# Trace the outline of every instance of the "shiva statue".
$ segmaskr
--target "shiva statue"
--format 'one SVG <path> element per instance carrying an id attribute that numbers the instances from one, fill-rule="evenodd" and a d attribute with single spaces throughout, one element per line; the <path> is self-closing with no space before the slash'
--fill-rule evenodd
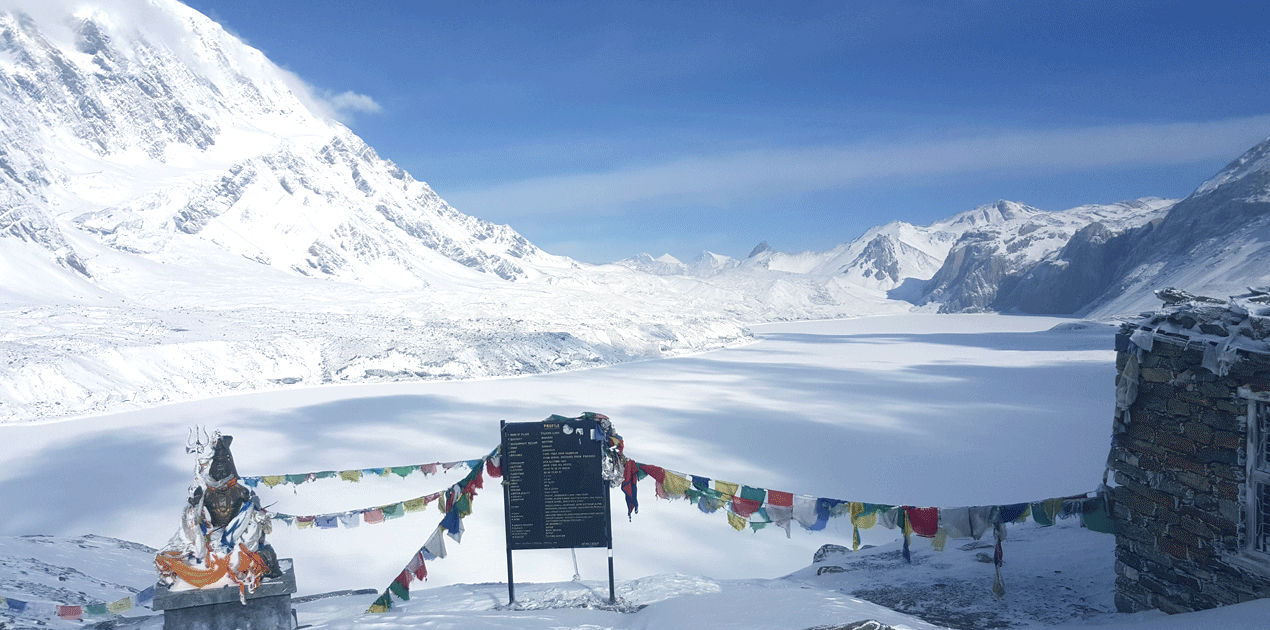
<path id="1" fill-rule="evenodd" d="M 275 551 L 263 538 L 271 530 L 269 517 L 261 507 L 256 493 L 240 483 L 230 448 L 232 437 L 217 432 L 207 439 L 194 441 L 186 451 L 199 453 L 194 484 L 189 487 L 188 503 L 183 512 L 180 529 L 154 559 L 160 582 L 174 591 L 237 585 L 243 602 L 247 593 L 254 592 L 262 578 L 282 576 Z M 211 455 L 205 455 L 210 445 Z"/>

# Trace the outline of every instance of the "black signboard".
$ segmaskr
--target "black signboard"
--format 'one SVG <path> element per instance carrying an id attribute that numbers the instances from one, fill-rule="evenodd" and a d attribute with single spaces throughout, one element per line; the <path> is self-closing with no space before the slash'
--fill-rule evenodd
<path id="1" fill-rule="evenodd" d="M 587 418 L 565 419 L 557 416 L 543 422 L 503 423 L 501 460 L 504 477 L 507 514 L 506 519 L 508 551 L 519 550 L 595 547 L 611 547 L 611 530 L 609 514 L 609 486 L 602 477 L 605 438 L 596 421 Z"/>

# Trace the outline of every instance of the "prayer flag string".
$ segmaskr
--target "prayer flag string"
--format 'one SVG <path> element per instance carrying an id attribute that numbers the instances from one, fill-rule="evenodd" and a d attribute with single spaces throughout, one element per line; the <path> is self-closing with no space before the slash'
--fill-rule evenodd
<path id="1" fill-rule="evenodd" d="M 389 611 L 396 601 L 408 601 L 410 597 L 410 587 L 413 582 L 427 579 L 427 570 L 425 562 L 442 558 L 447 555 L 443 533 L 459 544 L 464 530 L 462 519 L 471 513 L 473 500 L 484 483 L 483 473 L 487 471 L 490 477 L 497 478 L 502 476 L 500 461 L 500 446 L 494 449 L 488 456 L 472 467 L 468 475 L 441 495 L 445 515 L 423 546 L 414 554 L 401 571 L 368 608 L 367 613 L 383 613 Z"/>
<path id="2" fill-rule="evenodd" d="M 133 594 L 114 601 L 82 605 L 65 605 L 54 603 L 36 602 L 0 597 L 0 608 L 16 614 L 31 617 L 60 619 L 77 621 L 94 617 L 114 617 L 132 609 L 146 607 L 153 601 L 156 587 L 150 586 Z"/>
<path id="3" fill-rule="evenodd" d="M 283 484 L 301 485 L 323 479 L 337 479 L 350 482 L 359 482 L 362 478 L 371 476 L 390 477 L 394 475 L 404 478 L 416 473 L 420 473 L 426 476 L 448 471 L 456 467 L 465 467 L 469 469 L 482 463 L 485 459 L 472 459 L 399 466 L 368 468 L 339 471 L 325 471 L 277 475 L 245 476 L 240 477 L 241 481 L 254 489 L 261 484 L 271 488 Z"/>
<path id="4" fill-rule="evenodd" d="M 628 505 L 628 518 L 638 511 L 637 484 L 642 479 L 653 477 L 656 497 L 670 500 L 685 499 L 697 505 L 702 512 L 711 513 L 723 508 L 729 525 L 737 531 L 757 531 L 772 523 L 790 535 L 790 521 L 796 521 L 809 532 L 823 530 L 831 518 L 847 516 L 852 526 L 853 550 L 860 548 L 860 531 L 877 525 L 902 531 L 904 561 L 911 562 L 910 543 L 912 534 L 932 539 L 932 547 L 941 552 L 949 538 L 981 538 L 991 527 L 995 541 L 994 565 L 996 573 L 992 592 L 1003 598 L 1005 590 L 1000 571 L 1003 555 L 1002 541 L 1006 538 L 1005 523 L 1025 523 L 1029 516 L 1040 526 L 1053 526 L 1055 518 L 1080 517 L 1081 526 L 1100 533 L 1114 533 L 1110 504 L 1110 495 L 1105 486 L 1094 492 L 1027 503 L 1005 505 L 945 508 L 884 505 L 815 497 L 753 487 L 696 475 L 684 474 L 662 467 L 626 459 L 621 486 Z"/>

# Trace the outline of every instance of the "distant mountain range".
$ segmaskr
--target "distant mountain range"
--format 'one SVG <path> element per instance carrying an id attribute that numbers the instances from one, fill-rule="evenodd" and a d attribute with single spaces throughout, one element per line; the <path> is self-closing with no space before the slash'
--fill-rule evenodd
<path id="1" fill-rule="evenodd" d="M 731 275 L 752 274 L 756 270 L 843 280 L 861 288 L 884 292 L 888 298 L 936 308 L 943 312 L 1016 311 L 1032 313 L 1069 314 L 1081 309 L 1098 295 L 1089 284 L 1077 287 L 1084 294 L 1050 296 L 1046 287 L 1060 281 L 1044 274 L 1044 270 L 1065 268 L 1089 243 L 1128 233 L 1164 218 L 1177 200 L 1148 198 L 1113 204 L 1083 206 L 1060 212 L 1048 212 L 1007 200 L 985 205 L 921 227 L 898 221 L 875 227 L 856 239 L 825 252 L 780 253 L 761 243 L 745 261 L 706 252 L 687 265 L 667 255 L 656 259 L 644 254 L 615 264 L 661 276 L 684 275 L 720 284 Z"/>
<path id="2" fill-rule="evenodd" d="M 946 312 L 986 311 L 1113 316 L 1157 305 L 1150 291 L 1170 284 L 1194 293 L 1222 296 L 1267 283 L 1270 145 L 1260 144 L 1180 202 L 1150 198 L 1050 212 L 1003 200 L 924 226 L 890 222 L 826 252 L 783 253 L 761 243 L 743 261 L 706 252 L 689 263 L 643 255 L 608 265 L 589 265 L 544 252 L 511 228 L 464 215 L 327 115 L 302 82 L 198 12 L 173 0 L 130 3 L 131 16 L 106 1 L 61 14 L 49 7 L 28 13 L 0 10 L 0 354 L 0 422 L 90 413 L 271 387 L 527 374 L 684 353 L 745 342 L 748 323 L 846 317 L 924 309 Z"/>
<path id="3" fill-rule="evenodd" d="M 1270 145 L 1269 138 L 1239 157 L 1181 201 L 1151 198 L 1104 205 L 1088 205 L 1051 213 L 1010 201 L 997 201 L 922 227 L 897 221 L 871 229 L 857 239 L 825 252 L 779 253 L 762 243 L 748 259 L 739 261 L 705 252 L 688 266 L 670 257 L 639 256 L 616 263 L 648 273 L 691 276 L 718 283 L 721 276 L 757 268 L 802 275 L 841 278 L 861 287 L 886 291 L 888 297 L 948 313 L 986 311 L 1109 318 L 1158 307 L 1153 291 L 1172 286 L 1197 294 L 1224 298 L 1270 282 Z"/>

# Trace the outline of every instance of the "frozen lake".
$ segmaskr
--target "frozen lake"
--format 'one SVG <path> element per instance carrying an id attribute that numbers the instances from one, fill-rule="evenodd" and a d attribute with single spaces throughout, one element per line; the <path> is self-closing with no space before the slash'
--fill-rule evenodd
<path id="1" fill-rule="evenodd" d="M 233 452 L 242 476 L 380 467 L 479 458 L 497 446 L 499 419 L 517 422 L 592 411 L 608 415 L 625 439 L 627 456 L 671 470 L 806 495 L 879 503 L 945 507 L 1031 501 L 1095 490 L 1105 467 L 1114 402 L 1114 327 L 1052 318 L 914 314 L 754 327 L 757 344 L 693 356 L 515 379 L 335 387 L 248 394 L 70 421 L 0 426 L 0 535 L 93 533 L 162 546 L 175 530 L 195 462 L 183 449 L 188 427 L 198 423 L 234 436 Z M 733 531 L 722 511 L 705 515 L 686 502 L 656 501 L 651 479 L 640 484 L 641 511 L 628 523 L 620 492 L 613 490 L 616 569 L 619 580 L 675 572 L 719 578 L 776 577 L 806 566 L 822 543 L 850 544 L 850 525 L 835 518 L 823 532 Z M 385 523 L 346 530 L 293 530 L 278 522 L 270 539 L 281 556 L 295 558 L 301 594 L 348 588 L 385 588 L 441 520 L 433 508 Z M 397 502 L 448 487 L 466 472 L 458 469 L 445 475 L 380 478 L 351 483 L 334 480 L 257 490 L 272 510 L 295 514 L 336 512 Z M 489 482 L 476 500 L 461 544 L 448 543 L 449 558 L 429 563 L 429 586 L 506 580 L 501 491 Z M 516 553 L 517 581 L 567 581 L 575 572 L 568 550 Z M 606 556 L 602 550 L 578 550 L 583 578 L 603 579 Z M 864 541 L 890 540 L 895 532 L 874 527 Z"/>

